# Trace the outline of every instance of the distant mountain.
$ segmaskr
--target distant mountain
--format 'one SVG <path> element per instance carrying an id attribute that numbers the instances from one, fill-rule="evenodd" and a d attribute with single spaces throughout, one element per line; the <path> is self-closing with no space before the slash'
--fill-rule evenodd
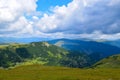
<path id="1" fill-rule="evenodd" d="M 1 45 L 0 48 L 0 67 L 9 67 L 14 66 L 20 63 L 20 64 L 26 62 L 24 63 L 29 62 L 26 64 L 31 63 L 38 63 L 42 65 L 46 65 L 59 66 L 74 67 L 81 68 L 85 67 L 89 67 L 99 60 L 98 54 L 96 54 L 88 55 L 88 54 L 77 51 L 72 51 L 66 50 L 63 48 L 59 47 L 55 45 L 48 44 L 47 42 L 31 42 L 33 43 L 26 44 L 22 44 L 14 43 L 6 45 Z"/>
<path id="2" fill-rule="evenodd" d="M 85 67 L 89 67 L 94 64 L 98 61 L 106 57 L 110 56 L 114 54 L 120 53 L 120 49 L 117 47 L 106 44 L 90 41 L 75 40 L 63 39 L 56 39 L 58 40 L 53 40 L 46 42 L 33 42 L 25 44 L 18 43 L 14 43 L 4 44 L 0 45 L 0 67 L 9 67 L 17 65 L 22 63 L 27 62 L 31 64 L 37 63 L 42 65 L 59 66 L 74 67 L 81 68 Z M 50 43 L 52 44 L 49 44 Z"/>
<path id="3" fill-rule="evenodd" d="M 111 41 L 105 41 L 101 43 L 103 43 L 107 44 L 118 47 L 120 48 L 120 40 L 115 40 Z"/>
<path id="4" fill-rule="evenodd" d="M 35 37 L 29 38 L 21 38 L 7 37 L 0 37 L 0 44 L 5 43 L 28 43 L 33 42 L 46 41 L 51 39 L 45 38 L 39 38 Z"/>
<path id="5" fill-rule="evenodd" d="M 48 43 L 53 44 L 60 47 L 64 48 L 68 50 L 75 51 L 77 51 L 89 54 L 95 54 L 93 55 L 97 54 L 100 56 L 97 56 L 101 59 L 102 58 L 104 58 L 111 55 L 115 54 L 120 53 L 120 48 L 118 48 L 118 47 L 107 44 L 101 43 L 102 42 L 91 41 L 87 40 L 89 41 L 79 40 L 65 39 L 58 39 L 54 40 L 48 41 Z"/>
<path id="6" fill-rule="evenodd" d="M 96 63 L 93 67 L 100 68 L 120 68 L 120 54 L 116 54 L 118 55 L 114 55 L 103 59 Z"/>

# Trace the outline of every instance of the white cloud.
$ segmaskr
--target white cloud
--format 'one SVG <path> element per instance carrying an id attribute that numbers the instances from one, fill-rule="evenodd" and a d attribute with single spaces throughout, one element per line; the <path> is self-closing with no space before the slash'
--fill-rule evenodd
<path id="1" fill-rule="evenodd" d="M 34 35 L 34 32 L 33 25 L 32 25 L 30 20 L 26 18 L 27 15 L 32 16 L 29 14 L 35 13 L 36 11 L 37 6 L 36 1 L 38 0 L 28 0 L 30 1 L 26 0 L 0 0 L 0 32 L 1 36 L 13 37 L 14 35 L 21 36 L 19 35 L 25 36 L 24 34 Z"/>
<path id="2" fill-rule="evenodd" d="M 71 2 L 66 6 L 65 5 L 61 6 L 57 6 L 53 8 L 52 9 L 50 14 L 48 13 L 44 13 L 42 17 L 38 15 L 38 13 L 36 10 L 37 5 L 36 2 L 38 0 L 0 0 L 0 36 L 4 36 L 23 37 L 23 36 L 28 37 L 40 37 L 62 38 L 77 38 L 104 39 L 120 39 L 120 4 L 120 0 L 115 0 L 117 1 L 111 0 L 74 0 Z M 31 19 L 30 19 L 26 17 L 31 17 Z"/>
<path id="3" fill-rule="evenodd" d="M 105 1 L 97 0 L 74 0 L 66 6 L 60 6 L 62 7 L 56 6 L 53 10 L 53 14 L 44 14 L 44 15 L 39 21 L 37 24 L 38 28 L 39 26 L 40 31 L 45 32 L 58 32 L 73 33 L 80 33 L 78 34 L 87 33 L 91 33 L 97 30 L 100 30 L 101 32 L 109 34 L 110 33 L 116 33 L 120 32 L 119 26 L 116 26 L 116 30 L 115 28 L 113 32 L 111 28 L 111 26 L 114 24 L 120 25 L 119 24 L 120 16 L 119 18 L 120 10 L 120 6 L 113 4 L 115 6 L 109 6 L 107 5 L 113 2 L 113 0 L 103 0 Z M 114 3 L 120 3 L 120 1 L 118 0 Z M 110 27 L 110 31 L 109 29 Z"/>
<path id="4" fill-rule="evenodd" d="M 28 13 L 29 13 L 36 10 L 37 5 L 36 4 L 36 0 L 28 0 L 30 1 L 26 0 L 0 0 L 0 23 L 13 21 L 14 20 L 20 16 L 25 14 Z"/>
<path id="5" fill-rule="evenodd" d="M 108 5 L 110 6 L 119 5 L 120 1 L 120 0 L 111 0 Z"/>

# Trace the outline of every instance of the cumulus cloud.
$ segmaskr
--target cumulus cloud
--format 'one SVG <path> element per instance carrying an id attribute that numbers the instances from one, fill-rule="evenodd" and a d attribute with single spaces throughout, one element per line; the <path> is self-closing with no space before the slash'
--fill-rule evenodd
<path id="1" fill-rule="evenodd" d="M 21 34 L 26 33 L 28 34 L 33 33 L 33 27 L 29 20 L 26 18 L 26 16 L 31 14 L 33 14 L 31 13 L 36 11 L 37 4 L 36 3 L 37 0 L 28 0 L 30 1 L 26 0 L 0 0 L 0 32 L 1 36 L 6 36 L 11 34 L 11 35 L 15 35 L 19 33 Z M 12 36 L 8 36 L 10 37 Z"/>
<path id="2" fill-rule="evenodd" d="M 12 21 L 16 19 L 18 17 L 24 14 L 25 13 L 29 13 L 36 10 L 37 5 L 36 4 L 36 0 L 28 0 L 30 1 L 26 0 L 0 0 L 0 21 L 1 23 L 6 22 Z"/>
<path id="3" fill-rule="evenodd" d="M 78 0 L 74 0 L 66 5 L 60 6 L 56 6 L 51 8 L 51 13 L 45 13 L 41 16 L 35 14 L 33 13 L 37 13 L 36 9 L 37 5 L 37 3 L 36 5 L 37 0 L 8 0 L 0 0 L 0 36 L 8 36 L 23 37 L 23 35 L 25 36 L 34 37 L 32 36 L 39 37 L 43 37 L 62 38 L 84 38 L 103 39 L 120 39 L 120 0 Z M 26 17 L 31 17 L 31 19 L 30 19 Z"/>
<path id="4" fill-rule="evenodd" d="M 109 34 L 119 33 L 120 31 L 119 24 L 120 26 L 120 5 L 119 7 L 120 0 L 115 1 L 113 0 L 103 0 L 105 1 L 97 0 L 74 0 L 66 6 L 60 6 L 62 7 L 56 6 L 53 10 L 53 14 L 44 14 L 44 15 L 39 21 L 37 24 L 38 28 L 39 26 L 40 31 L 45 32 L 51 33 L 52 32 L 56 32 L 73 33 L 79 34 L 86 33 L 93 33 L 95 31 L 101 31 L 102 33 Z"/>

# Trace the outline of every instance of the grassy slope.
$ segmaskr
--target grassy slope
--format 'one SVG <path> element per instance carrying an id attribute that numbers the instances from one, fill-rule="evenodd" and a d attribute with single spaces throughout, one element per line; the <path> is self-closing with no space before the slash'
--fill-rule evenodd
<path id="1" fill-rule="evenodd" d="M 8 70 L 2 70 L 1 68 L 0 73 L 0 80 L 120 80 L 120 69 L 80 69 L 60 67 L 50 67 L 46 66 L 34 65 L 28 65 L 26 66 L 16 67 L 16 68 Z"/>
<path id="2" fill-rule="evenodd" d="M 68 53 L 67 52 L 67 51 L 59 47 L 52 45 L 47 44 L 49 43 L 43 42 L 34 42 L 36 43 L 24 44 L 13 44 L 5 46 L 1 45 L 0 48 L 0 67 L 7 67 L 15 65 L 17 63 L 27 61 L 31 62 L 29 61 L 32 60 L 32 62 L 40 62 L 42 64 L 46 63 L 52 65 L 59 65 L 58 63 L 61 58 Z"/>
<path id="3" fill-rule="evenodd" d="M 94 65 L 94 67 L 101 68 L 120 68 L 120 54 L 116 55 L 115 55 L 105 58 L 102 60 L 98 62 Z"/>
<path id="4" fill-rule="evenodd" d="M 4 67 L 5 68 L 14 66 L 19 64 L 19 65 L 24 64 L 26 65 L 27 64 L 40 63 L 38 64 L 57 66 L 65 66 L 74 67 L 78 67 L 82 68 L 83 67 L 87 67 L 94 63 L 93 59 L 91 62 L 91 59 L 84 53 L 77 52 L 73 51 L 72 53 L 72 51 L 68 51 L 62 48 L 55 46 L 56 45 L 51 45 L 46 42 L 33 42 L 29 44 L 12 44 L 5 46 L 2 45 L 0 48 L 0 67 Z M 23 63 L 24 62 L 26 63 Z"/>

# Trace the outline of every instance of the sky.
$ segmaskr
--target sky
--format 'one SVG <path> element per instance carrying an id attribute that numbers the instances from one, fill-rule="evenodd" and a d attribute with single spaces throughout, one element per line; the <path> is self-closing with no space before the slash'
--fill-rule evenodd
<path id="1" fill-rule="evenodd" d="M 43 38 L 54 38 L 52 39 L 61 38 L 67 38 L 78 39 L 82 38 L 93 39 L 100 39 L 115 40 L 120 39 L 120 0 L 0 0 L 0 37 L 6 38 L 4 37 L 24 38 L 30 38 L 34 37 Z"/>

